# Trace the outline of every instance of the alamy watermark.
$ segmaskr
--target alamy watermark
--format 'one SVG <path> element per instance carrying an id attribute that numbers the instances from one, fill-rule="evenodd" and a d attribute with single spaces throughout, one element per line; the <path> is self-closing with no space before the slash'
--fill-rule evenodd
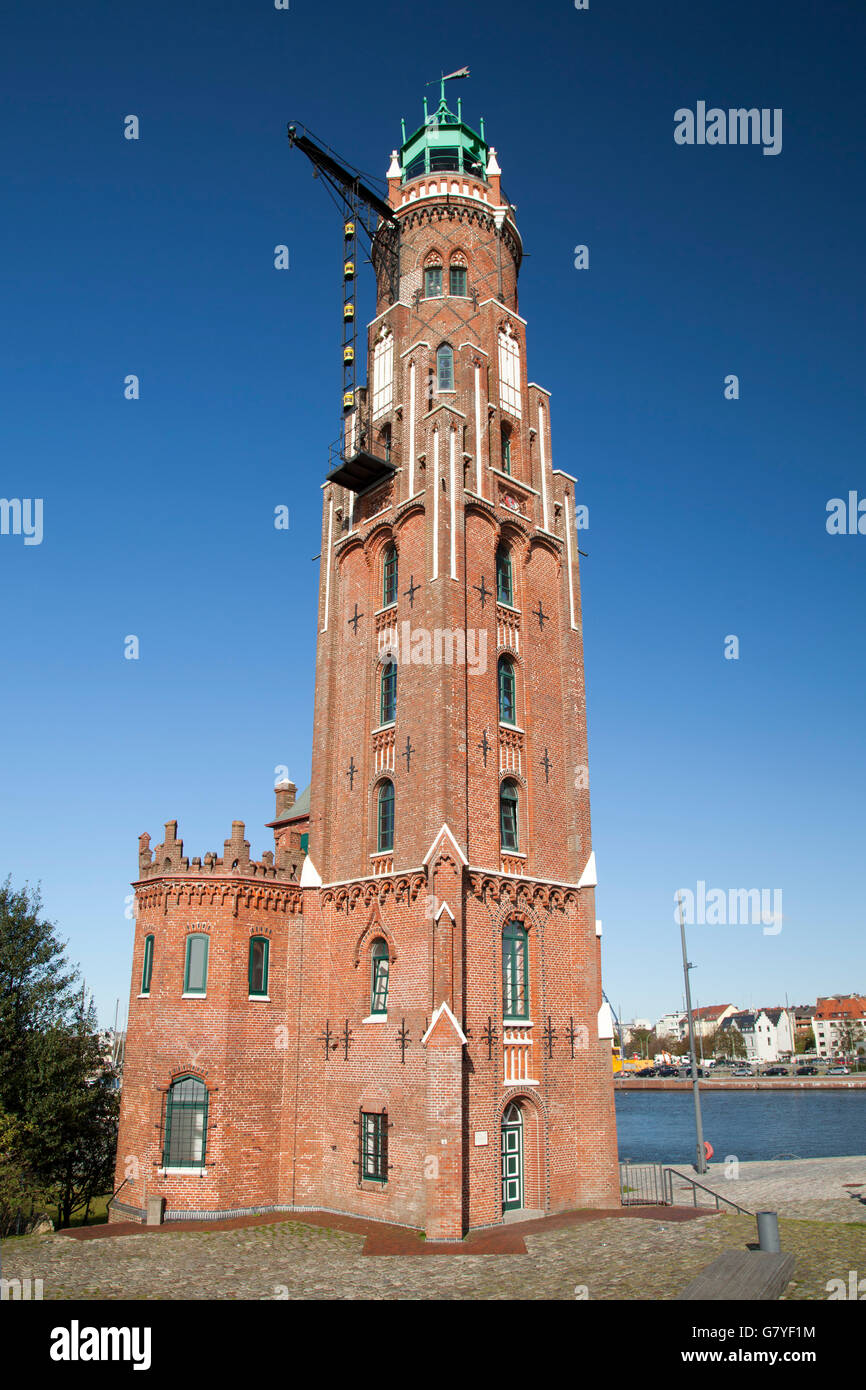
<path id="1" fill-rule="evenodd" d="M 674 141 L 680 145 L 763 145 L 763 155 L 778 155 L 782 149 L 782 108 L 754 108 L 708 108 L 706 101 L 698 100 L 694 113 L 690 108 L 678 108 L 674 114 Z"/>
<path id="2" fill-rule="evenodd" d="M 484 675 L 487 669 L 488 634 L 486 629 L 429 629 L 421 627 L 413 628 L 408 619 L 398 625 L 384 629 L 379 634 L 378 645 L 380 657 L 390 657 L 399 665 L 466 665 L 471 675 Z"/>
<path id="3" fill-rule="evenodd" d="M 705 881 L 698 881 L 694 892 L 689 889 L 678 889 L 674 895 L 674 921 L 679 924 L 681 903 L 684 923 L 688 925 L 761 925 L 764 935 L 777 935 L 782 929 L 782 889 L 707 888 Z"/>
<path id="4" fill-rule="evenodd" d="M 0 498 L 0 536 L 15 535 L 24 535 L 24 545 L 38 545 L 42 543 L 43 535 L 43 499 Z"/>

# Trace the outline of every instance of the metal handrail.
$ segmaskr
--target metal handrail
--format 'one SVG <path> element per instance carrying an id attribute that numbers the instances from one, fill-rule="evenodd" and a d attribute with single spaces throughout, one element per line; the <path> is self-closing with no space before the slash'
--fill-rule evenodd
<path id="1" fill-rule="evenodd" d="M 731 1200 L 722 1196 L 689 1176 L 669 1166 L 664 1168 L 665 1179 L 668 1190 L 670 1204 L 674 1206 L 673 1197 L 673 1187 L 671 1175 L 675 1175 L 691 1185 L 693 1193 L 693 1203 L 695 1207 L 699 1205 L 697 1201 L 697 1188 L 705 1192 L 714 1198 L 716 1210 L 718 1210 L 720 1201 L 738 1213 L 749 1216 L 755 1215 Z"/>

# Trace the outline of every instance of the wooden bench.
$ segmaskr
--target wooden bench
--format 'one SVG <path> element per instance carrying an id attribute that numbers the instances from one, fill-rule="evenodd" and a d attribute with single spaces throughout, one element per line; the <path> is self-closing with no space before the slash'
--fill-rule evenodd
<path id="1" fill-rule="evenodd" d="M 779 1298 L 793 1277 L 795 1262 L 794 1255 L 761 1251 L 727 1250 L 709 1265 L 677 1295 L 677 1301 L 724 1300 L 767 1301 Z"/>

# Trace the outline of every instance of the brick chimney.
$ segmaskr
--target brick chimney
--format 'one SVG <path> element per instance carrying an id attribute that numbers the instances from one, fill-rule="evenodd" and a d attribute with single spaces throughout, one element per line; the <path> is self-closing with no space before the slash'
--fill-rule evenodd
<path id="1" fill-rule="evenodd" d="M 280 819 L 296 801 L 297 791 L 296 784 L 289 780 L 284 780 L 275 786 L 276 802 L 276 812 L 275 819 Z"/>

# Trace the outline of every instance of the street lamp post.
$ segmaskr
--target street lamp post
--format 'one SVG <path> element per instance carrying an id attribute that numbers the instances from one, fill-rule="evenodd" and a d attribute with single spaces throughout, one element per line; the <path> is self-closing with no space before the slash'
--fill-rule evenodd
<path id="1" fill-rule="evenodd" d="M 682 895 L 678 894 L 678 902 L 685 988 L 685 998 L 689 1035 L 689 1042 L 696 1129 L 696 1171 L 701 1174 L 707 1173 L 707 1163 L 703 1136 L 693 1017 L 691 1004 L 689 972 L 692 967 L 688 960 L 682 902 Z"/>

